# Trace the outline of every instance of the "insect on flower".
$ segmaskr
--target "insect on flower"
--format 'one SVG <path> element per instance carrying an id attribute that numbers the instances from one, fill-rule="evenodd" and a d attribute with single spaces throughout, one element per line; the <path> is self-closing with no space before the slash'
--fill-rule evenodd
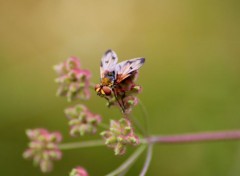
<path id="1" fill-rule="evenodd" d="M 134 77 L 139 68 L 144 64 L 145 60 L 145 58 L 136 58 L 129 60 L 123 61 L 117 64 L 118 58 L 116 54 L 113 50 L 107 50 L 103 56 L 101 60 L 100 69 L 100 84 L 95 85 L 95 90 L 99 96 L 106 98 L 109 102 L 109 98 L 113 95 L 124 113 L 125 111 L 123 100 L 126 94 L 126 90 L 124 90 L 121 86 L 122 83 L 126 80 L 131 77 Z M 119 100 L 119 99 L 121 99 L 121 104 Z"/>

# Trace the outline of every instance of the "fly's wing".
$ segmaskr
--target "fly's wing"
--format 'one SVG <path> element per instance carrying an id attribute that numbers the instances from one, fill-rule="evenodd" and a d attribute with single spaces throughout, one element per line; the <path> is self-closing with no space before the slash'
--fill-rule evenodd
<path id="1" fill-rule="evenodd" d="M 116 53 L 112 50 L 110 50 L 110 49 L 106 51 L 101 60 L 100 69 L 100 74 L 101 78 L 103 78 L 105 73 L 105 71 L 111 72 L 114 71 L 118 60 Z"/>
<path id="2" fill-rule="evenodd" d="M 131 73 L 137 70 L 144 64 L 145 60 L 145 58 L 137 58 L 133 59 L 121 62 L 116 66 L 116 70 L 118 77 L 117 82 L 119 83 L 131 75 Z"/>

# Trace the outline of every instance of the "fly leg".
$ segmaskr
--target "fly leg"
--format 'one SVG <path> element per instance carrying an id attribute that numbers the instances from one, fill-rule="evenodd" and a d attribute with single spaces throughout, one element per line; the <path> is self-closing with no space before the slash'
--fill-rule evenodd
<path id="1" fill-rule="evenodd" d="M 126 109 L 124 103 L 123 99 L 125 98 L 125 91 L 124 93 L 121 97 L 121 100 L 123 108 Z"/>
<path id="2" fill-rule="evenodd" d="M 121 107 L 123 113 L 125 114 L 125 108 L 124 108 L 124 105 L 120 103 L 119 99 L 117 98 L 117 95 L 115 89 L 113 88 L 113 94 L 114 94 L 114 96 L 117 101 L 119 105 Z M 121 99 L 122 100 L 122 99 Z M 123 102 L 123 101 L 122 102 Z"/>

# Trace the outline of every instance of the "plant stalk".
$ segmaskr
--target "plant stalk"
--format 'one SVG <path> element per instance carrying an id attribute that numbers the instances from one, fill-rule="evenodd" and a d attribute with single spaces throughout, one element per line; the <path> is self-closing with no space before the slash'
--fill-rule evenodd
<path id="1" fill-rule="evenodd" d="M 188 134 L 174 135 L 165 135 L 151 136 L 144 138 L 140 140 L 142 144 L 167 144 L 188 143 L 192 143 L 212 141 L 219 141 L 236 140 L 240 140 L 240 130 L 235 130 L 233 131 L 228 131 L 210 132 L 192 133 Z M 105 145 L 103 141 L 104 140 L 93 140 L 89 141 L 77 142 L 61 144 L 59 145 L 59 149 L 64 150 L 80 148 L 103 146 Z"/>
<path id="2" fill-rule="evenodd" d="M 240 130 L 235 130 L 233 131 L 228 131 L 210 132 L 192 133 L 188 134 L 174 135 L 170 135 L 164 136 L 166 135 L 155 136 L 151 136 L 142 140 L 143 143 L 165 143 L 169 144 L 174 143 L 190 143 L 197 142 L 216 141 L 237 140 L 239 140 L 240 138 Z"/>

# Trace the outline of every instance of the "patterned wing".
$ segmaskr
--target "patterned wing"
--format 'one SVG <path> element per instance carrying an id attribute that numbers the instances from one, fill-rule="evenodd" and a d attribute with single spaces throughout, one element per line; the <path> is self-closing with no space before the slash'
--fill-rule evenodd
<path id="1" fill-rule="evenodd" d="M 101 78 L 103 78 L 106 71 L 110 72 L 114 71 L 118 60 L 116 53 L 112 50 L 107 50 L 103 56 L 101 60 L 100 69 L 100 74 Z"/>
<path id="2" fill-rule="evenodd" d="M 145 58 L 136 58 L 134 59 L 133 59 L 121 62 L 118 65 L 117 63 L 116 69 L 116 73 L 117 71 L 118 78 L 117 82 L 119 83 L 131 75 L 131 73 L 137 70 L 144 64 L 145 60 Z"/>

